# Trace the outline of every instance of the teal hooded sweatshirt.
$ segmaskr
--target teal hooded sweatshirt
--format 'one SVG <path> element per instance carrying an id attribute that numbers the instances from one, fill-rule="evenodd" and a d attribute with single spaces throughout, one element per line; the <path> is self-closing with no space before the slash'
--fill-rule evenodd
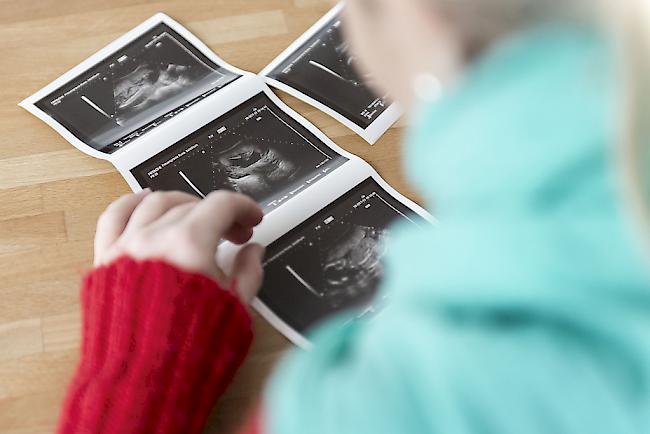
<path id="1" fill-rule="evenodd" d="M 281 365 L 264 397 L 264 425 L 269 434 L 388 434 L 405 433 L 478 434 L 650 434 L 650 266 L 622 199 L 616 156 L 617 86 L 609 45 L 593 30 L 559 26 L 540 28 L 504 40 L 479 59 L 461 81 L 440 100 L 420 109 L 406 145 L 406 173 L 440 223 L 423 231 L 404 226 L 393 227 L 382 292 L 392 301 L 382 313 L 371 319 L 352 321 L 353 312 L 331 319 L 312 333 L 313 350 L 293 352 Z"/>

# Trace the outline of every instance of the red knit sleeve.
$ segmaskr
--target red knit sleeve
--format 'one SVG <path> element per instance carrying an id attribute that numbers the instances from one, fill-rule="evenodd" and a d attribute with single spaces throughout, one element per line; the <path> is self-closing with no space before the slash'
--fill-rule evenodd
<path id="1" fill-rule="evenodd" d="M 65 401 L 58 430 L 60 434 L 82 433 L 105 434 L 147 434 L 200 433 L 210 410 L 218 396 L 223 393 L 246 355 L 252 340 L 251 320 L 247 311 L 236 297 L 205 276 L 181 271 L 161 261 L 137 262 L 128 258 L 122 258 L 108 266 L 95 269 L 87 277 L 82 288 L 83 332 L 81 360 Z"/>

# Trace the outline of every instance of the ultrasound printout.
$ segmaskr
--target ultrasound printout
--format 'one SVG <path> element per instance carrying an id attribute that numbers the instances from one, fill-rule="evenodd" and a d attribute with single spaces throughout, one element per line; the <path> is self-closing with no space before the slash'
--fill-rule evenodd
<path id="1" fill-rule="evenodd" d="M 259 202 L 265 211 L 276 207 L 327 175 L 348 160 L 335 152 L 273 103 L 264 93 L 260 93 L 130 171 L 142 187 L 149 187 L 153 190 L 180 190 L 202 197 L 215 190 L 225 189 L 246 194 Z"/>
<path id="2" fill-rule="evenodd" d="M 396 200 L 370 177 L 267 247 L 264 265 L 265 273 L 263 285 L 258 297 L 276 315 L 294 330 L 302 334 L 321 319 L 341 310 L 354 307 L 359 309 L 359 316 L 371 314 L 380 308 L 381 300 L 376 300 L 374 296 L 383 274 L 382 259 L 386 252 L 386 242 L 390 232 L 389 225 L 397 220 L 405 220 L 419 226 L 424 226 L 430 223 Z"/>
<path id="3" fill-rule="evenodd" d="M 50 94 L 36 102 L 36 106 L 58 122 L 80 140 L 95 149 L 105 153 L 113 152 L 238 78 L 238 74 L 214 63 L 184 38 L 164 23 L 160 23 L 133 41 Z"/>
<path id="4" fill-rule="evenodd" d="M 341 18 L 336 16 L 312 36 L 309 40 L 271 71 L 267 76 L 293 88 L 332 109 L 363 129 L 367 128 L 373 121 L 387 109 L 390 104 L 385 97 L 378 97 L 364 85 L 364 79 L 355 70 L 355 59 L 350 56 L 348 43 L 344 41 L 341 32 Z"/>

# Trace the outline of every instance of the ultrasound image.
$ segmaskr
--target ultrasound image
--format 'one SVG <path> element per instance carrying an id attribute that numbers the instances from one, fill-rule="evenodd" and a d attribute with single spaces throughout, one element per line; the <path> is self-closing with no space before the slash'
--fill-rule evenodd
<path id="1" fill-rule="evenodd" d="M 111 153 L 184 110 L 240 76 L 212 62 L 181 36 L 166 25 L 161 23 L 117 52 L 35 104 L 65 127 L 83 142 L 102 152 Z"/>
<path id="2" fill-rule="evenodd" d="M 278 148 L 264 148 L 253 142 L 248 137 L 243 137 L 235 142 L 232 148 L 221 154 L 212 164 L 215 172 L 223 174 L 227 181 L 226 188 L 256 197 L 269 193 L 275 186 L 291 180 L 299 173 L 299 166 L 295 163 L 282 155 Z"/>
<path id="3" fill-rule="evenodd" d="M 363 83 L 368 83 L 369 77 L 361 77 L 354 67 L 355 59 L 349 54 L 349 47 L 341 35 L 341 21 L 339 17 L 335 17 L 289 57 L 272 71 L 268 76 L 297 90 L 317 101 L 331 108 L 362 128 L 366 128 L 389 106 L 386 97 L 378 97 Z"/>
<path id="4" fill-rule="evenodd" d="M 389 195 L 373 179 L 369 178 L 270 245 L 267 249 L 264 265 L 265 271 L 264 283 L 259 295 L 260 300 L 293 329 L 302 333 L 327 316 L 344 309 L 356 308 L 360 316 L 371 315 L 380 309 L 382 301 L 374 298 L 384 272 L 382 261 L 390 234 L 389 225 L 400 218 L 422 227 L 429 223 Z"/>
<path id="5" fill-rule="evenodd" d="M 380 261 L 385 252 L 385 240 L 387 236 L 387 231 L 373 227 L 358 225 L 341 224 L 330 228 L 327 239 L 318 247 L 323 250 L 323 286 L 320 291 L 314 290 L 314 294 L 318 295 L 332 308 L 336 308 L 342 305 L 346 300 L 371 295 L 376 287 L 382 275 L 383 269 Z"/>
<path id="6" fill-rule="evenodd" d="M 276 207 L 327 175 L 348 160 L 335 152 L 279 108 L 265 94 L 261 93 L 131 170 L 133 175 L 142 187 L 149 187 L 155 190 L 180 190 L 202 197 L 215 190 L 225 189 L 242 193 L 254 198 L 266 210 Z"/>

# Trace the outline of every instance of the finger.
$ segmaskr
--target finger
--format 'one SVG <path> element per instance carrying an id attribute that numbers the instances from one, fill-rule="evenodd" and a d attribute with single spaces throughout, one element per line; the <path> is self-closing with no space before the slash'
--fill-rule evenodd
<path id="1" fill-rule="evenodd" d="M 210 194 L 192 209 L 185 220 L 190 230 L 200 230 L 202 239 L 210 246 L 216 247 L 222 238 L 237 224 L 244 228 L 252 228 L 262 221 L 263 213 L 255 201 L 244 195 L 221 190 Z"/>
<path id="2" fill-rule="evenodd" d="M 167 192 L 155 192 L 151 194 L 139 204 L 133 213 L 128 223 L 124 233 L 128 234 L 152 223 L 169 211 L 177 206 L 189 203 L 198 203 L 199 199 L 192 195 L 183 192 L 173 191 Z"/>
<path id="3" fill-rule="evenodd" d="M 346 16 L 351 12 L 357 12 L 360 10 L 365 6 L 361 4 L 363 3 L 368 3 L 367 0 L 351 0 L 353 1 L 349 1 L 345 2 L 345 5 L 343 9 L 343 15 Z"/>
<path id="4" fill-rule="evenodd" d="M 177 206 L 169 210 L 149 226 L 149 227 L 153 229 L 171 225 L 177 223 L 183 219 L 193 208 L 198 203 L 194 202 L 189 202 Z"/>
<path id="5" fill-rule="evenodd" d="M 264 247 L 258 244 L 248 244 L 241 249 L 235 258 L 231 275 L 231 279 L 235 284 L 235 290 L 242 301 L 248 303 L 254 298 L 262 285 L 263 277 L 263 271 L 262 262 L 265 251 Z"/>
<path id="6" fill-rule="evenodd" d="M 145 189 L 137 193 L 125 195 L 110 204 L 100 216 L 98 220 L 94 244 L 94 249 L 95 263 L 97 263 L 102 253 L 108 250 L 111 245 L 118 239 L 123 232 L 132 214 L 137 207 L 151 191 L 150 189 Z"/>
<path id="7" fill-rule="evenodd" d="M 226 233 L 223 238 L 235 244 L 240 245 L 247 243 L 251 239 L 253 235 L 253 228 L 243 226 L 237 223 L 235 223 Z"/>

